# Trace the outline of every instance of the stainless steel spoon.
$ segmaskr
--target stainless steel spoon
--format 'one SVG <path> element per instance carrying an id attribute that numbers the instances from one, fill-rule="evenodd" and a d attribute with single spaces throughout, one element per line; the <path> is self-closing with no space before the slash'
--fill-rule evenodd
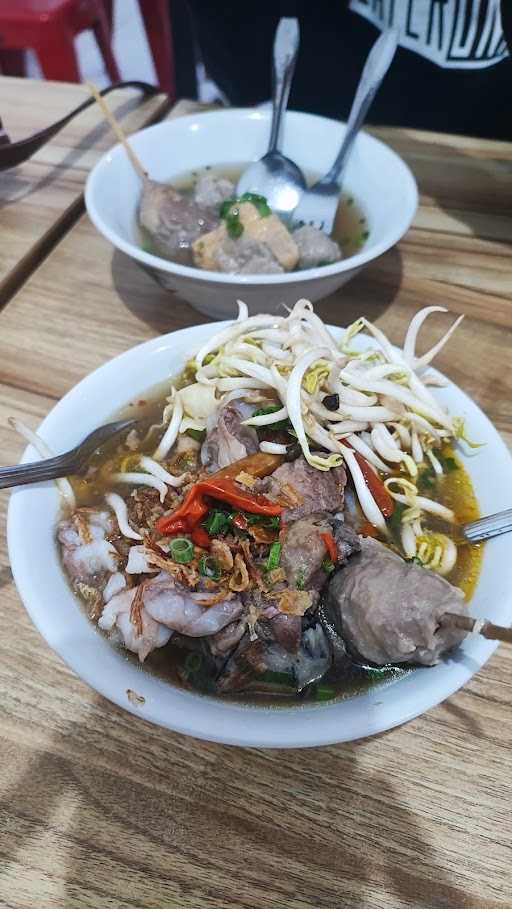
<path id="1" fill-rule="evenodd" d="M 112 422 L 93 431 L 77 446 L 66 453 L 36 462 L 0 468 L 0 488 L 6 488 L 45 481 L 78 474 L 87 464 L 93 453 L 102 445 L 118 433 L 131 429 L 137 424 L 137 420 L 131 419 Z"/>
<path id="2" fill-rule="evenodd" d="M 462 525 L 459 530 L 462 537 L 472 543 L 480 541 L 512 531 L 512 508 Z"/>
<path id="3" fill-rule="evenodd" d="M 273 108 L 270 137 L 267 153 L 258 161 L 250 165 L 239 178 L 236 195 L 240 196 L 247 192 L 257 193 L 265 197 L 274 213 L 286 219 L 296 207 L 306 187 L 306 182 L 303 174 L 296 164 L 279 151 L 279 141 L 282 116 L 286 108 L 298 53 L 299 41 L 299 26 L 297 18 L 281 18 L 276 32 L 274 46 L 273 69 Z"/>
<path id="4" fill-rule="evenodd" d="M 331 235 L 341 192 L 343 174 L 356 138 L 377 92 L 392 62 L 398 44 L 398 31 L 391 29 L 382 33 L 373 46 L 366 61 L 354 99 L 340 150 L 329 172 L 302 195 L 292 217 L 293 225 L 309 224 Z"/>

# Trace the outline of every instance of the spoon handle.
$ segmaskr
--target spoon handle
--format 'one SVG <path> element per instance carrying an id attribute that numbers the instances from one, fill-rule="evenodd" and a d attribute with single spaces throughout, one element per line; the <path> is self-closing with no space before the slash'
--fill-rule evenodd
<path id="1" fill-rule="evenodd" d="M 330 170 L 319 182 L 320 184 L 340 183 L 341 174 L 351 151 L 354 142 L 383 79 L 391 64 L 395 54 L 398 42 L 398 32 L 394 29 L 389 29 L 382 33 L 373 46 L 365 63 L 351 109 L 342 146 Z"/>
<path id="2" fill-rule="evenodd" d="M 277 28 L 274 42 L 273 57 L 273 77 L 272 120 L 268 152 L 277 151 L 282 115 L 286 108 L 298 54 L 300 33 L 298 18 L 281 18 Z"/>
<path id="3" fill-rule="evenodd" d="M 475 542 L 497 536 L 512 531 L 512 508 L 493 515 L 462 525 L 461 530 L 463 536 L 471 542 Z"/>

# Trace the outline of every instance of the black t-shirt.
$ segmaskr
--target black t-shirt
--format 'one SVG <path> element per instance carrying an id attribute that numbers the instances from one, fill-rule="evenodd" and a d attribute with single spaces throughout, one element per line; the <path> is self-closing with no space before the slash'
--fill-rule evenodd
<path id="1" fill-rule="evenodd" d="M 370 122 L 507 139 L 512 138 L 512 59 L 508 51 L 512 33 L 512 0 L 306 0 L 263 2 L 246 1 L 215 3 L 208 0 L 189 0 L 197 37 L 207 70 L 233 105 L 253 105 L 271 97 L 271 57 L 274 31 L 281 16 L 299 16 L 301 31 L 300 51 L 289 107 L 341 118 L 347 116 L 364 61 L 379 29 L 392 25 L 400 30 L 400 48 L 372 108 Z"/>

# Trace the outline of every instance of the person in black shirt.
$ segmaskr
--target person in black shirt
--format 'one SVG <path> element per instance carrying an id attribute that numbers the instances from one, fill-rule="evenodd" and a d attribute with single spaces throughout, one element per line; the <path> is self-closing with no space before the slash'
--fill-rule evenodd
<path id="1" fill-rule="evenodd" d="M 232 105 L 249 106 L 268 100 L 271 92 L 270 76 L 273 36 L 280 16 L 298 16 L 301 29 L 301 45 L 289 107 L 342 119 L 347 117 L 360 72 L 378 30 L 392 25 L 400 31 L 400 47 L 371 111 L 371 123 L 426 129 L 502 139 L 512 139 L 512 61 L 509 50 L 512 39 L 512 0 L 323 0 L 299 0 L 295 2 L 240 0 L 217 3 L 209 0 L 188 0 L 193 32 L 207 71 Z M 184 58 L 184 46 L 177 35 L 178 85 L 180 89 L 180 63 Z"/>

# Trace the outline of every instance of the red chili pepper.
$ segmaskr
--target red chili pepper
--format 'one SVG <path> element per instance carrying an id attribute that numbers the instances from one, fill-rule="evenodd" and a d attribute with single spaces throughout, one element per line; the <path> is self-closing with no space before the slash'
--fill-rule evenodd
<path id="1" fill-rule="evenodd" d="M 353 451 L 356 460 L 361 470 L 364 480 L 378 507 L 385 518 L 391 517 L 394 511 L 395 504 L 385 487 L 382 481 L 362 455 L 354 449 L 353 445 L 344 438 L 341 442 Z"/>
<path id="2" fill-rule="evenodd" d="M 231 520 L 233 525 L 238 529 L 243 531 L 247 530 L 248 526 L 248 521 L 244 514 L 243 516 L 240 512 L 236 512 L 233 516 Z"/>
<path id="3" fill-rule="evenodd" d="M 211 541 L 210 537 L 204 528 L 200 526 L 197 526 L 192 529 L 191 533 L 191 537 L 194 544 L 200 547 L 205 548 L 209 548 Z"/>
<path id="4" fill-rule="evenodd" d="M 249 494 L 240 489 L 232 479 L 221 477 L 212 477 L 194 484 L 189 491 L 181 505 L 173 514 L 161 517 L 156 524 L 156 528 L 162 535 L 182 531 L 192 531 L 207 513 L 209 508 L 205 500 L 205 495 L 218 499 L 246 512 L 272 516 L 281 514 L 283 507 L 258 494 Z"/>
<path id="5" fill-rule="evenodd" d="M 379 534 L 378 529 L 372 524 L 366 520 L 362 524 L 360 530 L 361 535 L 367 537 L 377 538 Z"/>
<path id="6" fill-rule="evenodd" d="M 332 534 L 328 532 L 320 533 L 320 536 L 325 546 L 330 558 L 333 563 L 336 563 L 338 559 L 338 555 L 337 546 L 334 538 Z"/>

